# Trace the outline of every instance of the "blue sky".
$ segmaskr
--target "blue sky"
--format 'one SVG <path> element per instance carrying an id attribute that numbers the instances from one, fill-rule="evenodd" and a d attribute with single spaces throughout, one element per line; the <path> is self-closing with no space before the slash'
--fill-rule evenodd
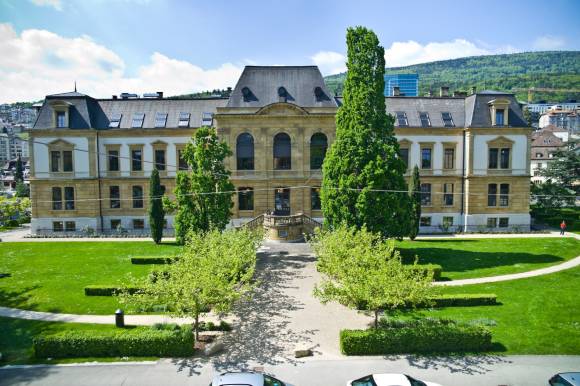
<path id="1" fill-rule="evenodd" d="M 472 55 L 555 49 L 580 50 L 580 2 L 560 0 L 544 1 L 404 1 L 262 1 L 77 0 L 0 0 L 0 90 L 0 102 L 30 98 L 38 99 L 49 93 L 66 91 L 76 79 L 81 91 L 97 96 L 105 96 L 122 90 L 141 92 L 160 88 L 171 94 L 232 85 L 245 64 L 318 64 L 325 75 L 344 69 L 345 31 L 348 26 L 363 25 L 374 29 L 385 48 L 387 64 L 400 65 Z"/>

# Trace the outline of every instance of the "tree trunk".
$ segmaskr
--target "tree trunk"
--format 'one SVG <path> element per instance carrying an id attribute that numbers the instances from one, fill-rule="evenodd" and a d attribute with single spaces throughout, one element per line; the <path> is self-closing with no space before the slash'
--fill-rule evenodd
<path id="1" fill-rule="evenodd" d="M 198 312 L 195 316 L 194 327 L 195 338 L 195 342 L 197 342 L 199 337 L 199 314 Z"/>
<path id="2" fill-rule="evenodd" d="M 378 316 L 379 310 L 375 310 L 374 313 L 375 318 L 374 321 L 374 328 L 377 329 L 378 329 Z"/>

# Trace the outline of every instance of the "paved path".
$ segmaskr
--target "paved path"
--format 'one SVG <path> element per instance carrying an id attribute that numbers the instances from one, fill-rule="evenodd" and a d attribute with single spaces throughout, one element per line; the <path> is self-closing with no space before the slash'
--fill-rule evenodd
<path id="1" fill-rule="evenodd" d="M 376 357 L 366 357 L 346 358 L 339 360 L 326 360 L 308 359 L 287 363 L 273 365 L 256 362 L 238 366 L 224 367 L 210 360 L 195 359 L 183 360 L 178 359 L 144 363 L 98 364 L 0 368 L 0 385 L 87 386 L 155 386 L 159 385 L 190 386 L 207 386 L 213 376 L 227 370 L 239 370 L 264 365 L 264 371 L 296 386 L 344 386 L 347 380 L 378 372 L 400 372 L 409 374 L 420 379 L 436 382 L 446 386 L 495 386 L 499 385 L 514 386 L 546 386 L 550 377 L 555 373 L 580 369 L 580 356 L 506 356 L 486 355 L 488 356 L 444 357 L 391 356 L 386 358 Z"/>

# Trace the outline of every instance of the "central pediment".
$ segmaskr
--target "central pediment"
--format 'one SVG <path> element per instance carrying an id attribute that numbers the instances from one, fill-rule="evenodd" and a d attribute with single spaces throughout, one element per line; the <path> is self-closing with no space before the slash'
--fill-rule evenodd
<path id="1" fill-rule="evenodd" d="M 259 109 L 256 113 L 256 115 L 272 115 L 289 116 L 293 116 L 308 115 L 307 111 L 300 107 L 290 103 L 280 102 L 267 105 Z"/>

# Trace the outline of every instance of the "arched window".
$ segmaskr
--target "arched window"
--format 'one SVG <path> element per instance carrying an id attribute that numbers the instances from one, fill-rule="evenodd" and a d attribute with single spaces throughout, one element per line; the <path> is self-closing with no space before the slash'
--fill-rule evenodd
<path id="1" fill-rule="evenodd" d="M 254 140 L 251 134 L 247 133 L 242 133 L 244 134 L 239 135 L 237 139 L 236 149 L 237 163 L 237 170 L 254 170 Z"/>
<path id="2" fill-rule="evenodd" d="M 274 170 L 291 170 L 291 140 L 289 135 L 285 133 L 278 133 L 274 138 L 273 157 L 274 155 Z"/>
<path id="3" fill-rule="evenodd" d="M 311 137 L 310 146 L 310 169 L 313 170 L 321 169 L 325 156 L 328 147 L 328 143 L 326 135 L 322 133 L 316 133 Z"/>

